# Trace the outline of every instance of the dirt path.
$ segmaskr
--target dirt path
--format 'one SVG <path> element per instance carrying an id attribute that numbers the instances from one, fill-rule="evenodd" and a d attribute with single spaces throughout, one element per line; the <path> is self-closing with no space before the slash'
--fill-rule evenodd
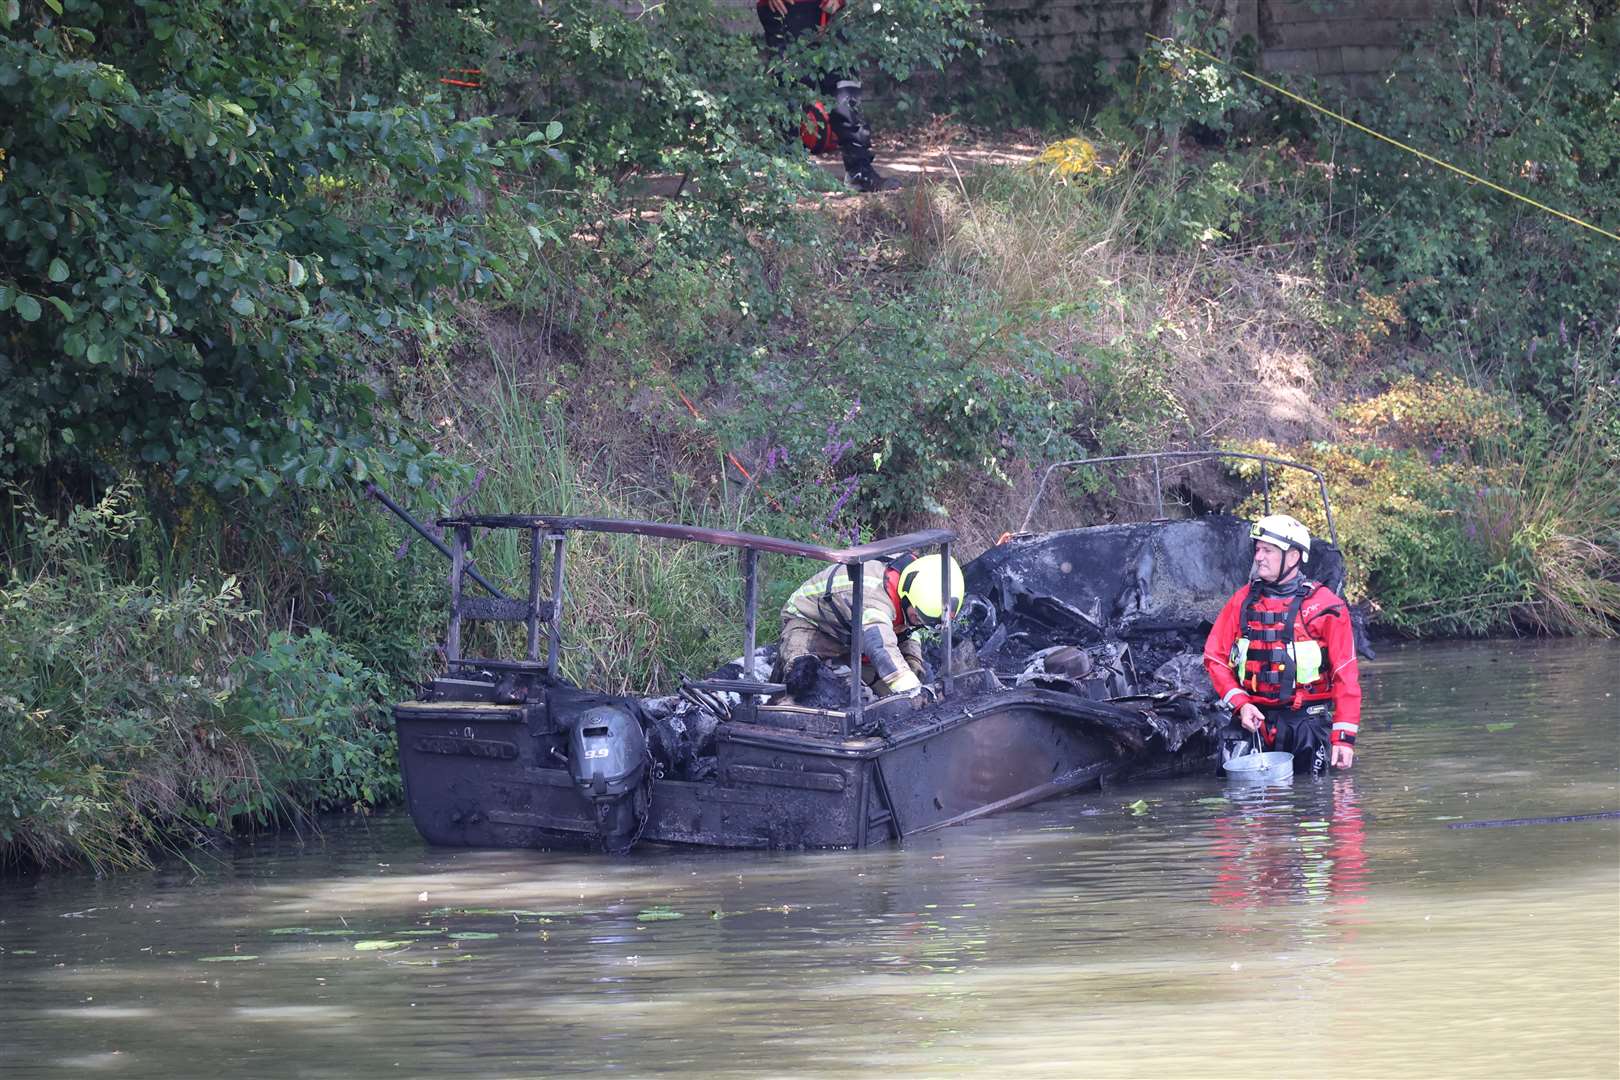
<path id="1" fill-rule="evenodd" d="M 981 166 L 1018 164 L 1029 160 L 1042 151 L 1044 143 L 1019 133 L 993 140 L 952 124 L 936 122 L 923 128 L 891 134 L 879 134 L 874 140 L 874 165 L 881 173 L 899 180 L 906 188 L 925 182 L 948 182 Z M 635 196 L 672 197 L 682 188 L 682 177 L 672 174 L 641 176 L 631 181 Z M 814 164 L 841 182 L 845 170 L 837 152 L 812 159 Z M 856 198 L 859 193 L 835 191 L 826 196 L 833 199 Z"/>
<path id="2" fill-rule="evenodd" d="M 1040 153 L 1045 144 L 1032 138 L 1015 136 L 992 139 L 949 124 L 935 124 L 923 129 L 879 136 L 874 141 L 874 165 L 885 175 L 892 175 L 907 187 L 924 181 L 944 182 L 984 165 L 1011 165 L 1028 161 Z M 840 179 L 843 174 L 842 162 L 836 154 L 816 158 L 816 164 Z"/>

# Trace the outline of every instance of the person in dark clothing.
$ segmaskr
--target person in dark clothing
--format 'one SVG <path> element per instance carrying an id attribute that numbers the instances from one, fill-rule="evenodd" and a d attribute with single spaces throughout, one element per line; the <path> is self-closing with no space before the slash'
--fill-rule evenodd
<path id="1" fill-rule="evenodd" d="M 817 79 L 807 76 L 802 83 L 834 101 L 828 121 L 842 154 L 848 185 L 858 191 L 873 192 L 899 189 L 898 181 L 881 175 L 873 166 L 870 131 L 861 111 L 861 83 L 853 73 L 829 72 Z M 757 9 L 768 48 L 779 58 L 785 53 L 790 42 L 806 34 L 819 34 L 825 32 L 831 20 L 844 5 L 845 0 L 758 0 Z"/>

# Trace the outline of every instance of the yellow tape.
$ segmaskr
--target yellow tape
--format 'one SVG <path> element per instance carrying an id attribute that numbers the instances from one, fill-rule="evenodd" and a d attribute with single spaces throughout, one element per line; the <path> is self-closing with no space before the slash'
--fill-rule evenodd
<path id="1" fill-rule="evenodd" d="M 1375 130 L 1258 76 L 1235 67 L 1223 59 L 1198 48 L 1148 33 L 1147 38 L 1183 49 L 1214 61 L 1267 88 L 1378 139 L 1473 181 L 1613 240 L 1620 241 L 1620 235 L 1559 210 L 1456 166 L 1425 152 Z"/>

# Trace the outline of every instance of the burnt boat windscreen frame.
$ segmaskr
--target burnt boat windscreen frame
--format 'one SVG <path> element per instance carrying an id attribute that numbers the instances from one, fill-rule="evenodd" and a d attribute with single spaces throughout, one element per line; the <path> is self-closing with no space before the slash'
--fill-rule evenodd
<path id="1" fill-rule="evenodd" d="M 1150 461 L 1153 467 L 1156 512 L 1158 520 L 1164 517 L 1162 469 L 1164 459 L 1190 459 L 1184 464 L 1194 464 L 1201 460 L 1231 458 L 1254 460 L 1261 462 L 1261 482 L 1264 512 L 1271 514 L 1271 496 L 1269 480 L 1269 467 L 1275 465 L 1299 470 L 1315 477 L 1321 497 L 1330 540 L 1334 547 L 1338 547 L 1336 529 L 1325 478 L 1319 470 L 1299 462 L 1268 455 L 1234 451 L 1201 450 L 1197 451 L 1170 451 L 1073 459 L 1054 463 L 1044 471 L 1034 496 L 1019 528 L 1019 533 L 1027 533 L 1053 472 L 1095 465 Z"/>
<path id="2" fill-rule="evenodd" d="M 445 656 L 450 667 L 538 668 L 539 661 L 539 628 L 542 621 L 548 625 L 547 678 L 557 680 L 564 592 L 567 533 L 571 531 L 615 533 L 739 548 L 744 590 L 744 680 L 753 681 L 759 583 L 758 553 L 762 552 L 799 557 L 846 566 L 853 584 L 852 612 L 864 610 L 862 562 L 924 548 L 937 548 L 941 555 L 942 596 L 946 597 L 941 625 L 945 658 L 953 655 L 952 583 L 949 572 L 955 532 L 947 529 L 921 530 L 856 546 L 833 548 L 753 534 L 640 520 L 540 515 L 470 515 L 439 519 L 436 523 L 450 534 L 450 617 Z M 468 557 L 475 529 L 512 529 L 530 533 L 528 599 L 511 599 L 497 592 L 494 599 L 463 597 L 462 582 L 472 571 Z M 526 623 L 527 659 L 522 663 L 461 656 L 461 627 L 464 619 Z M 862 726 L 861 635 L 852 633 L 849 662 L 852 675 L 849 707 L 840 718 L 840 735 L 846 739 Z M 551 597 L 541 598 L 543 548 L 551 545 Z M 955 692 L 950 662 L 941 665 L 942 698 Z"/>

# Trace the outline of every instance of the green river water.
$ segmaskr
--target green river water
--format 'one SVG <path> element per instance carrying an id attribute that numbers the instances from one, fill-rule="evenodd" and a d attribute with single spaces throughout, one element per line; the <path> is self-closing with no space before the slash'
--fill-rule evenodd
<path id="1" fill-rule="evenodd" d="M 403 813 L 330 821 L 319 841 L 281 836 L 103 881 L 72 873 L 0 880 L 0 1075 L 159 1077 L 883 1076 L 888 1077 L 1620 1077 L 1620 819 L 1458 830 L 1469 821 L 1620 811 L 1620 644 L 1503 642 L 1392 647 L 1364 669 L 1369 699 L 1354 773 L 1241 796 L 1212 777 L 1073 796 L 869 852 L 747 853 L 645 849 L 628 858 L 428 849 Z"/>

